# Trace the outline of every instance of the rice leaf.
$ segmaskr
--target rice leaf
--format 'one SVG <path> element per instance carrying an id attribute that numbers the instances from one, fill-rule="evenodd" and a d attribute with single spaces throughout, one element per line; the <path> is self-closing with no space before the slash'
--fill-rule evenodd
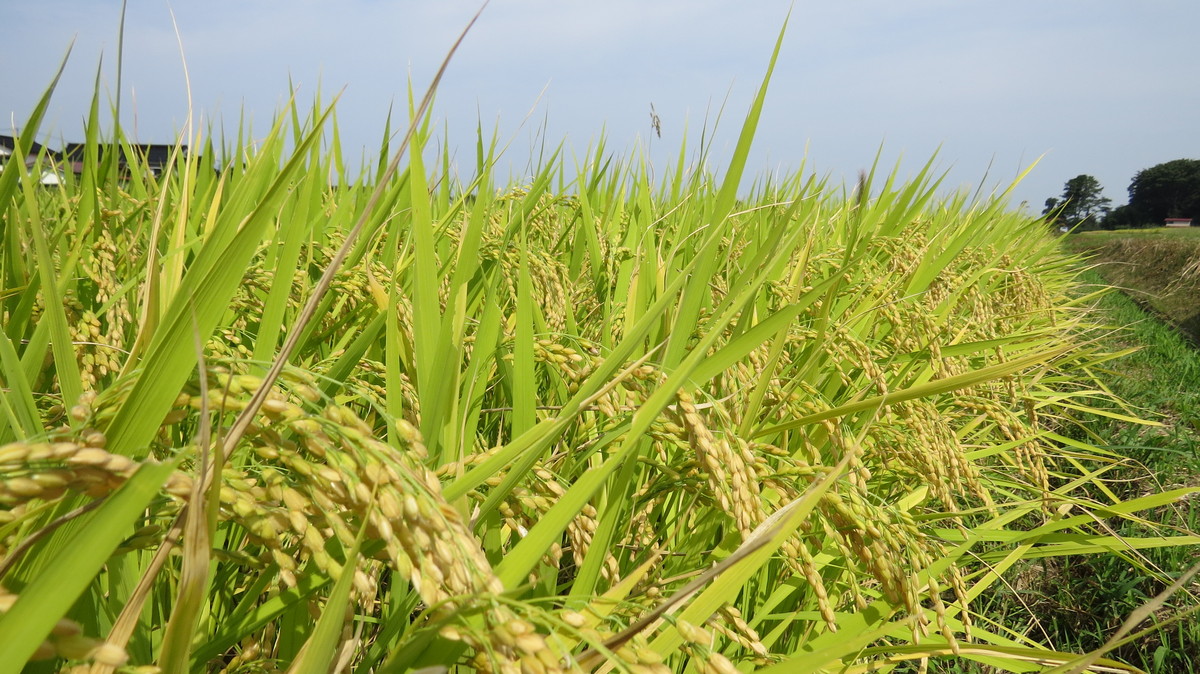
<path id="1" fill-rule="evenodd" d="M 341 637 L 342 629 L 346 621 L 346 614 L 366 528 L 365 524 L 360 530 L 353 546 L 347 551 L 341 574 L 334 586 L 310 636 L 304 645 L 299 655 L 292 663 L 288 670 L 289 674 L 325 674 L 330 671 Z"/>
<path id="2" fill-rule="evenodd" d="M 158 496 L 160 488 L 175 467 L 172 463 L 143 463 L 132 477 L 88 517 L 86 525 L 76 529 L 69 543 L 72 553 L 60 555 L 49 561 L 21 592 L 19 598 L 7 612 L 0 616 L 0 661 L 17 671 L 26 663 L 60 618 L 67 614 L 73 604 L 94 580 L 120 542 L 128 535 L 150 501 Z"/>

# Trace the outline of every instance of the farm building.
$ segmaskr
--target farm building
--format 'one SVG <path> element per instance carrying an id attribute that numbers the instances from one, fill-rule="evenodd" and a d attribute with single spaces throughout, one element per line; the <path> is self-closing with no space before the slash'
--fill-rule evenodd
<path id="1" fill-rule="evenodd" d="M 16 137 L 7 135 L 0 135 L 0 169 L 11 160 L 12 156 L 16 150 Z M 25 164 L 27 167 L 32 166 L 38 155 L 43 150 L 43 146 L 33 141 L 30 148 L 25 153 Z M 56 154 L 51 151 L 47 151 L 52 155 Z"/>
<path id="2" fill-rule="evenodd" d="M 32 168 L 36 163 L 38 156 L 44 152 L 51 162 L 58 163 L 58 153 L 36 142 L 32 142 L 28 150 L 24 151 L 24 165 L 28 168 Z M 6 164 L 13 160 L 13 156 L 16 152 L 16 140 L 14 136 L 0 135 L 0 171 L 3 171 Z M 55 185 L 61 182 L 59 174 L 52 170 L 44 170 L 39 180 L 44 185 Z"/>
<path id="3" fill-rule="evenodd" d="M 171 160 L 171 156 L 175 146 L 163 144 L 135 144 L 128 146 L 137 157 L 138 161 L 154 174 L 159 175 Z M 79 174 L 82 169 L 86 144 L 82 143 L 69 143 L 60 155 L 64 167 L 69 167 L 73 173 Z M 98 157 L 102 159 L 107 153 L 115 150 L 119 153 L 118 165 L 124 173 L 129 171 L 131 162 L 123 149 L 109 144 L 98 144 L 97 149 Z M 180 153 L 187 153 L 187 146 L 180 146 Z"/>
<path id="4" fill-rule="evenodd" d="M 1188 227 L 1192 226 L 1192 218 L 1165 218 L 1165 227 Z"/>
<path id="5" fill-rule="evenodd" d="M 44 154 L 48 163 L 62 172 L 69 171 L 77 175 L 82 171 L 86 143 L 67 143 L 63 151 L 56 151 L 33 141 L 25 154 L 25 167 L 33 168 L 39 155 Z M 126 146 L 137 156 L 137 162 L 156 175 L 160 174 L 170 161 L 176 146 L 167 144 L 134 144 Z M 109 152 L 117 152 L 119 169 L 126 174 L 130 171 L 131 162 L 123 147 L 102 143 L 97 145 L 97 154 L 101 159 Z M 16 149 L 16 140 L 14 136 L 0 135 L 0 170 L 10 160 Z M 58 175 L 48 170 L 42 177 L 43 184 L 58 184 Z M 180 153 L 187 153 L 187 146 L 179 146 Z M 48 181 L 47 176 L 55 178 Z"/>

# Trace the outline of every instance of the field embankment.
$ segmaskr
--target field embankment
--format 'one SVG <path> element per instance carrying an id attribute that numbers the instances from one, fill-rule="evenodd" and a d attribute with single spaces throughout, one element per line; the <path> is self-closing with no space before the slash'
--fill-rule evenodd
<path id="1" fill-rule="evenodd" d="M 1094 231 L 1072 235 L 1066 238 L 1068 248 L 1088 255 L 1106 281 L 1181 330 L 1196 344 L 1200 344 L 1200 228 L 1171 229 L 1158 228 L 1143 230 Z"/>
<path id="2" fill-rule="evenodd" d="M 1125 354 L 1095 368 L 1100 382 L 1128 405 L 1097 404 L 1103 414 L 1085 413 L 1075 417 L 1079 424 L 1073 435 L 1126 460 L 1107 473 L 1105 485 L 1124 500 L 1154 490 L 1167 491 L 1200 486 L 1200 350 L 1180 330 L 1123 292 L 1108 292 L 1096 298 L 1091 310 L 1098 324 L 1102 351 Z M 1119 558 L 1095 556 L 1052 560 L 1034 567 L 1029 586 L 1011 589 L 1012 595 L 1003 600 L 1028 604 L 1039 617 L 1041 627 L 1061 649 L 1074 651 L 1096 649 L 1138 607 L 1161 591 L 1184 570 L 1200 561 L 1200 546 L 1146 550 L 1133 564 Z M 1114 653 L 1118 658 L 1155 674 L 1179 674 L 1200 671 L 1200 622 L 1196 597 L 1180 592 L 1146 621 L 1162 629 L 1121 646 Z M 1200 530 L 1200 502 L 1190 499 L 1144 513 L 1145 522 L 1113 521 L 1114 531 L 1125 537 L 1140 537 L 1161 527 L 1193 532 Z M 1108 283 L 1095 269 L 1081 276 L 1083 292 Z M 1138 566 L 1166 571 L 1165 575 L 1140 572 Z M 1130 414 L 1155 425 L 1132 422 Z"/>

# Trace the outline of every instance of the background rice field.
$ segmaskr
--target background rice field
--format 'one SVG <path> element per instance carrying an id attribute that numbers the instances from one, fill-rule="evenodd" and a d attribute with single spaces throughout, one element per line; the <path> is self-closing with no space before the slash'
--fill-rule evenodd
<path id="1" fill-rule="evenodd" d="M 496 184 L 497 142 L 480 134 L 473 176 L 452 172 L 446 146 L 432 142 L 423 102 L 405 135 L 385 130 L 378 163 L 348 172 L 330 107 L 291 105 L 265 136 L 195 131 L 162 175 L 145 170 L 119 129 L 100 130 L 94 103 L 82 172 L 48 188 L 17 161 L 1 172 L 0 445 L 0 668 L 36 671 L 399 671 L 861 672 L 947 661 L 1018 671 L 1091 666 L 1131 670 L 1103 653 L 1144 626 L 1134 621 L 1092 654 L 1064 654 L 1029 625 L 986 610 L 993 592 L 1021 581 L 1013 570 L 1070 555 L 1118 555 L 1129 568 L 1169 584 L 1189 576 L 1144 562 L 1143 550 L 1200 543 L 1189 530 L 1160 525 L 1121 537 L 1112 525 L 1189 498 L 1193 487 L 1119 495 L 1105 480 L 1126 458 L 1071 434 L 1083 412 L 1135 422 L 1093 375 L 1111 355 L 1096 347 L 1075 265 L 1039 222 L 1010 211 L 1004 197 L 942 196 L 929 169 L 907 183 L 874 171 L 851 191 L 799 173 L 740 184 L 767 80 L 744 122 L 734 161 L 717 176 L 705 169 L 703 146 L 660 175 L 601 146 L 577 161 L 552 154 L 528 184 Z M 42 102 L 23 138 L 37 134 Z"/>

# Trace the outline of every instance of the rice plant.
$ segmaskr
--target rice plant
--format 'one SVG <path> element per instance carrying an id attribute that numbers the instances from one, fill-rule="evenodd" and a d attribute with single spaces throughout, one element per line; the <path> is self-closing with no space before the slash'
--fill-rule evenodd
<path id="1" fill-rule="evenodd" d="M 1119 500 L 1103 478 L 1122 458 L 1066 437 L 1063 425 L 1099 395 L 1090 370 L 1107 356 L 1093 348 L 1074 288 L 1075 266 L 1037 222 L 1007 209 L 1005 197 L 941 196 L 930 166 L 908 183 L 873 170 L 852 194 L 800 172 L 739 188 L 775 56 L 720 177 L 698 164 L 653 179 L 647 165 L 597 149 L 572 165 L 556 154 L 527 184 L 496 184 L 497 144 L 480 135 L 474 174 L 462 180 L 430 134 L 425 97 L 397 147 L 385 130 L 379 162 L 346 172 L 331 106 L 291 104 L 257 143 L 193 132 L 163 174 L 99 148 L 132 147 L 120 129 L 100 130 L 94 102 L 83 171 L 47 188 L 35 180 L 47 166 L 12 163 L 0 174 L 0 324 L 0 553 L 0 668 L 15 671 L 377 671 L 866 672 L 950 657 L 1015 672 L 1074 666 L 1134 670 L 1102 656 L 1060 653 L 1032 627 L 978 609 L 1018 562 L 1081 554 L 1122 554 L 1139 573 L 1168 574 L 1141 564 L 1139 550 L 1200 543 L 1189 531 L 1122 539 L 1106 523 L 1188 498 L 1191 488 Z M 33 140 L 52 87 L 18 139 Z"/>

